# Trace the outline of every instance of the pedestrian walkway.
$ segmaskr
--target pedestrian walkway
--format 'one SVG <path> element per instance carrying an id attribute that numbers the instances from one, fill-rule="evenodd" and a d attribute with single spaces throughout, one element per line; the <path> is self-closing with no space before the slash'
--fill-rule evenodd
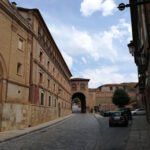
<path id="1" fill-rule="evenodd" d="M 127 144 L 125 150 L 150 150 L 150 126 L 147 122 L 146 120 L 146 116 L 136 116 L 134 117 L 133 118 L 130 134 L 127 142 Z"/>
<path id="2" fill-rule="evenodd" d="M 68 119 L 73 117 L 72 113 L 71 115 L 65 116 L 66 117 L 59 118 L 55 120 L 44 123 L 41 124 L 33 127 L 30 127 L 21 129 L 8 131 L 0 132 L 0 142 L 2 142 L 18 137 L 29 133 L 35 131 L 51 126 L 59 123 L 59 122 L 63 123 L 62 122 Z"/>

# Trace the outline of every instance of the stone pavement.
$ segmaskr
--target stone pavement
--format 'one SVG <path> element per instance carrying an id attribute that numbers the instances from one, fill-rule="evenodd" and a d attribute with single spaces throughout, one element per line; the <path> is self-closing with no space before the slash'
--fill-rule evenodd
<path id="1" fill-rule="evenodd" d="M 125 150 L 150 150 L 150 124 L 148 124 L 146 120 L 146 116 L 136 116 L 134 117 L 133 118 L 130 134 L 127 142 L 127 144 Z"/>
<path id="2" fill-rule="evenodd" d="M 45 128 L 51 126 L 55 126 L 53 125 L 60 123 L 58 122 L 62 122 L 68 119 L 73 117 L 73 114 L 70 115 L 56 119 L 45 123 L 43 123 L 39 125 L 32 127 L 25 128 L 16 130 L 12 130 L 8 131 L 0 132 L 0 143 L 6 141 L 17 137 L 22 136 L 31 132 L 32 132 Z"/>

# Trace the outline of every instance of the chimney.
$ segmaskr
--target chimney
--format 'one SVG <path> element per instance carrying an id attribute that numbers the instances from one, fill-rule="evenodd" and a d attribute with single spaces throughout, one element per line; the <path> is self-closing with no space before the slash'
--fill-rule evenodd
<path id="1" fill-rule="evenodd" d="M 17 8 L 16 5 L 17 5 L 16 2 L 12 2 L 11 5 L 12 3 L 12 7 L 16 9 Z"/>

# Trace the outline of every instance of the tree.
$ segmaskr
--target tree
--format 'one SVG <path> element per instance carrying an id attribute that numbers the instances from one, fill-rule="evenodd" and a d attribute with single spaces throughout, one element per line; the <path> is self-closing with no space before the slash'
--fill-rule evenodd
<path id="1" fill-rule="evenodd" d="M 127 94 L 125 90 L 121 89 L 116 89 L 113 96 L 112 101 L 113 103 L 119 107 L 123 107 L 129 103 L 130 99 L 129 95 Z"/>
<path id="2" fill-rule="evenodd" d="M 80 99 L 79 98 L 75 98 L 74 97 L 73 102 L 76 103 L 80 102 Z"/>

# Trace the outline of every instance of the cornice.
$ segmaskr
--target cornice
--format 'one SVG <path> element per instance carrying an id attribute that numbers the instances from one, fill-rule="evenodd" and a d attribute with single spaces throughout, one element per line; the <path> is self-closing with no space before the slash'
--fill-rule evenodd
<path id="1" fill-rule="evenodd" d="M 68 82 L 69 84 L 70 82 L 70 80 L 67 76 L 63 70 L 61 66 L 51 51 L 51 47 L 49 50 L 49 48 L 45 48 L 44 45 L 44 43 L 43 45 L 41 40 L 40 42 L 40 40 L 35 34 L 35 39 L 37 40 L 40 45 L 40 46 L 46 53 L 49 57 L 50 59 L 51 57 L 52 62 L 55 64 L 58 69 L 59 71 L 60 69 L 60 73 L 61 71 L 64 77 Z"/>
<path id="2" fill-rule="evenodd" d="M 13 8 L 10 3 L 10 5 L 7 5 L 2 1 L 0 1 L 0 8 L 9 16 L 13 19 L 22 27 L 28 32 L 33 35 L 34 33 L 32 30 L 32 29 L 29 24 L 27 20 L 20 15 L 17 9 L 18 8 Z"/>

